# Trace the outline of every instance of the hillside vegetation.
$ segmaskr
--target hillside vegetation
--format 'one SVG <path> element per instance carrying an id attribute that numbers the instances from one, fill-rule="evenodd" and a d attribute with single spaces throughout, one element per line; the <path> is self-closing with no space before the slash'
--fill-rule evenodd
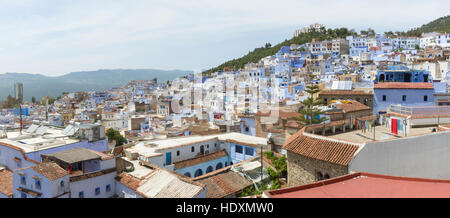
<path id="1" fill-rule="evenodd" d="M 276 54 L 282 46 L 289 46 L 292 44 L 302 44 L 311 42 L 312 38 L 316 38 L 319 40 L 327 40 L 335 38 L 344 38 L 349 35 L 356 35 L 356 33 L 352 30 L 349 31 L 347 28 L 339 28 L 335 29 L 323 29 L 320 31 L 313 31 L 305 33 L 302 33 L 296 37 L 294 37 L 290 40 L 286 40 L 272 47 L 268 42 L 264 47 L 256 48 L 250 52 L 246 55 L 240 58 L 231 60 L 224 63 L 216 67 L 203 72 L 205 76 L 214 72 L 228 68 L 236 70 L 244 67 L 245 64 L 250 63 L 254 63 L 258 62 L 262 58 Z"/>
<path id="2" fill-rule="evenodd" d="M 329 29 L 316 32 L 314 31 L 300 34 L 300 35 L 289 40 L 286 40 L 272 47 L 269 43 L 262 47 L 255 49 L 242 57 L 228 61 L 216 67 L 203 72 L 204 75 L 208 75 L 214 72 L 222 70 L 225 68 L 229 68 L 235 70 L 242 68 L 248 63 L 256 63 L 262 58 L 273 55 L 283 46 L 289 46 L 292 44 L 302 44 L 311 42 L 312 38 L 316 38 L 322 40 L 337 38 L 343 38 L 349 35 L 357 35 L 357 33 L 352 30 L 349 31 L 347 28 L 339 28 L 335 29 Z M 391 31 L 385 33 L 388 37 L 407 36 L 415 36 L 419 37 L 423 32 L 450 32 L 450 16 L 445 16 L 423 25 L 418 28 L 414 28 L 406 32 L 396 31 L 395 33 Z M 375 34 L 375 32 L 369 28 L 369 31 L 361 31 L 361 34 L 369 34 L 367 35 Z"/>

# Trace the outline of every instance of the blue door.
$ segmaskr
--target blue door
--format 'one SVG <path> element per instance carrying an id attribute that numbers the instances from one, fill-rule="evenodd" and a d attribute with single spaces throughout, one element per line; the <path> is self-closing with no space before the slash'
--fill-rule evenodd
<path id="1" fill-rule="evenodd" d="M 166 165 L 170 165 L 171 163 L 171 152 L 167 152 L 166 155 Z"/>

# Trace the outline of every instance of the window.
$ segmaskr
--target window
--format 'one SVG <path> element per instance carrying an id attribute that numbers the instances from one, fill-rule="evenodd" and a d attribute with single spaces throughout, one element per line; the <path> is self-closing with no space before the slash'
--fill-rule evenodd
<path id="1" fill-rule="evenodd" d="M 106 192 L 110 192 L 111 190 L 111 185 L 109 184 L 107 185 L 106 186 Z"/>
<path id="2" fill-rule="evenodd" d="M 40 190 L 41 188 L 41 183 L 39 179 L 35 179 L 35 188 Z"/>
<path id="3" fill-rule="evenodd" d="M 178 149 L 177 154 L 178 157 L 180 155 L 180 151 Z"/>
<path id="4" fill-rule="evenodd" d="M 82 191 L 80 192 L 79 193 L 79 198 L 84 198 L 84 192 Z"/>
<path id="5" fill-rule="evenodd" d="M 382 101 L 386 101 L 386 95 L 383 95 L 382 97 Z"/>
<path id="6" fill-rule="evenodd" d="M 425 102 L 428 101 L 428 96 L 426 95 L 425 94 L 424 99 Z"/>
<path id="7" fill-rule="evenodd" d="M 195 150 L 194 146 L 191 147 L 191 152 L 194 152 Z"/>
<path id="8" fill-rule="evenodd" d="M 249 127 L 245 127 L 245 131 L 248 132 L 249 131 Z"/>
<path id="9" fill-rule="evenodd" d="M 21 184 L 24 185 L 26 185 L 26 179 L 24 175 L 20 175 Z"/>
<path id="10" fill-rule="evenodd" d="M 217 147 L 217 143 L 213 144 L 216 146 L 214 147 Z"/>
<path id="11" fill-rule="evenodd" d="M 96 187 L 98 188 L 95 188 L 95 195 L 99 195 L 100 193 L 100 187 Z"/>
<path id="12" fill-rule="evenodd" d="M 209 149 L 209 144 L 207 144 L 207 148 Z"/>
<path id="13" fill-rule="evenodd" d="M 25 193 L 21 193 L 21 198 L 27 198 L 27 195 Z"/>
<path id="14" fill-rule="evenodd" d="M 253 149 L 251 148 L 246 147 L 245 150 L 245 155 L 251 155 L 252 157 L 253 153 Z"/>
<path id="15" fill-rule="evenodd" d="M 406 95 L 402 95 L 402 101 L 406 101 Z"/>
<path id="16" fill-rule="evenodd" d="M 236 153 L 238 153 L 242 154 L 243 152 L 243 147 L 239 145 L 236 145 L 235 150 Z"/>
<path id="17" fill-rule="evenodd" d="M 64 188 L 64 181 L 61 181 L 60 184 L 61 188 Z"/>

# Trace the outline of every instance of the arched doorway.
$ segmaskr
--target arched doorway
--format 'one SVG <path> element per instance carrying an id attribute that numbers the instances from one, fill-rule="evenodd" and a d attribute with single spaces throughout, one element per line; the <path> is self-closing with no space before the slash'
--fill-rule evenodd
<path id="1" fill-rule="evenodd" d="M 198 169 L 195 173 L 195 177 L 197 177 L 203 175 L 203 171 L 200 169 Z"/>
<path id="2" fill-rule="evenodd" d="M 184 175 L 188 177 L 191 177 L 191 174 L 188 172 L 187 171 Z"/>
<path id="3" fill-rule="evenodd" d="M 222 163 L 218 163 L 216 166 L 216 170 L 221 169 L 223 167 Z"/>
<path id="4" fill-rule="evenodd" d="M 385 78 L 384 74 L 380 74 L 379 79 L 379 81 L 384 81 L 385 79 Z"/>
<path id="5" fill-rule="evenodd" d="M 208 166 L 207 171 L 206 169 L 206 173 L 212 172 L 213 171 L 213 167 L 212 166 Z"/>

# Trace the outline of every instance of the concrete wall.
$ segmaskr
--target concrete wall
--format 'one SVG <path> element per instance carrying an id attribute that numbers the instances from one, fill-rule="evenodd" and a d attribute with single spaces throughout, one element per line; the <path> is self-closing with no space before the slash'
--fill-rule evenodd
<path id="1" fill-rule="evenodd" d="M 450 131 L 434 133 L 423 136 L 417 136 L 387 141 L 374 142 L 366 144 L 350 163 L 349 167 L 349 171 L 357 171 L 397 176 L 430 178 L 439 179 L 450 179 Z"/>

